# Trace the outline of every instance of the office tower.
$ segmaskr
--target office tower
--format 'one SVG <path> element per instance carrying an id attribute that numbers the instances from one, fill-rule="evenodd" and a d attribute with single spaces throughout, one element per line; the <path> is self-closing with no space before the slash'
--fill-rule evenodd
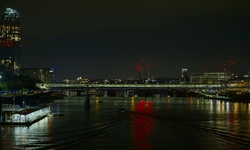
<path id="1" fill-rule="evenodd" d="M 21 43 L 21 28 L 20 17 L 19 13 L 15 10 L 11 8 L 6 8 L 6 11 L 4 12 L 0 21 L 0 72 L 3 73 L 8 72 L 12 74 L 19 74 L 20 65 L 19 64 L 20 53 Z"/>
<path id="2" fill-rule="evenodd" d="M 186 83 L 188 80 L 188 69 L 182 69 L 181 74 L 181 81 L 182 83 Z"/>

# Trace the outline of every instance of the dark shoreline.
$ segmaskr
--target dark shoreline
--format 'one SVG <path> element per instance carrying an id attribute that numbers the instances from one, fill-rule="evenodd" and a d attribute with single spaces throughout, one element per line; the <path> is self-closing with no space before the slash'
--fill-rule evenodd
<path id="1" fill-rule="evenodd" d="M 62 99 L 66 96 L 59 92 L 55 91 L 57 92 L 51 91 L 53 92 L 49 92 L 33 93 L 20 94 L 12 95 L 1 95 L 0 98 L 0 104 L 13 104 L 18 105 L 21 107 L 29 106 L 31 107 L 35 107 L 43 105 L 46 105 L 50 103 L 53 103 L 53 101 L 58 99 Z"/>

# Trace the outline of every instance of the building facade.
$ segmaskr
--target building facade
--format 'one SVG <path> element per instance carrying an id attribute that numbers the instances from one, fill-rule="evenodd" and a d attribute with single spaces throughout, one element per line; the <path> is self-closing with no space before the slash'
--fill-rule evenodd
<path id="1" fill-rule="evenodd" d="M 188 83 L 189 82 L 188 69 L 182 69 L 181 71 L 181 75 L 180 82 L 181 84 Z"/>
<path id="2" fill-rule="evenodd" d="M 21 75 L 28 76 L 36 80 L 40 80 L 43 83 L 53 83 L 54 81 L 54 70 L 51 68 L 24 68 L 22 69 L 21 70 Z"/>
<path id="3" fill-rule="evenodd" d="M 20 57 L 21 39 L 21 28 L 20 17 L 19 13 L 15 10 L 10 8 L 6 8 L 6 11 L 4 12 L 0 21 L 0 68 L 0 72 L 7 72 L 7 71 L 14 74 L 19 74 L 20 66 L 19 61 Z"/>
<path id="4" fill-rule="evenodd" d="M 205 84 L 218 84 L 227 83 L 231 78 L 231 73 L 229 72 L 193 72 L 190 76 L 190 83 Z"/>
<path id="5" fill-rule="evenodd" d="M 250 78 L 246 78 L 242 77 L 240 78 L 229 80 L 227 86 L 233 88 L 249 88 L 250 86 Z"/>

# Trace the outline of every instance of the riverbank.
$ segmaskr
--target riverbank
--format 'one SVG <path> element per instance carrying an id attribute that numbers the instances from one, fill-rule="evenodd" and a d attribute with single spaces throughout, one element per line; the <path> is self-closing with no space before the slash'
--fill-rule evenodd
<path id="1" fill-rule="evenodd" d="M 26 106 L 33 107 L 43 106 L 48 104 L 53 103 L 54 100 L 60 99 L 64 99 L 65 95 L 58 91 L 48 91 L 50 92 L 45 91 L 43 92 L 34 92 L 22 93 L 8 94 L 4 94 L 0 95 L 0 103 L 3 104 L 11 104 L 18 105 L 22 108 L 25 108 Z"/>

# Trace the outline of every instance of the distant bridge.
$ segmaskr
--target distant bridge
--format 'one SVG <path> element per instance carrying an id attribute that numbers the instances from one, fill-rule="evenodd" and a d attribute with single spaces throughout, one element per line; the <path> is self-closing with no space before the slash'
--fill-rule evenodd
<path id="1" fill-rule="evenodd" d="M 35 85 L 41 89 L 53 90 L 60 89 L 82 89 L 87 87 L 92 88 L 102 88 L 107 89 L 118 88 L 137 89 L 211 89 L 221 89 L 226 88 L 226 87 L 220 84 L 179 84 L 74 84 L 56 83 L 38 83 Z"/>

